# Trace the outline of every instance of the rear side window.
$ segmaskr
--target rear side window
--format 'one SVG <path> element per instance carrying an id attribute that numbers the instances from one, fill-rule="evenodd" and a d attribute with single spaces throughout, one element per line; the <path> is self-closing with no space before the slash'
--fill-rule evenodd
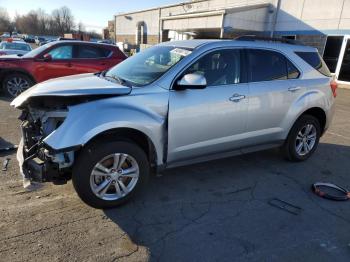
<path id="1" fill-rule="evenodd" d="M 286 59 L 282 54 L 272 51 L 266 50 L 252 49 L 248 50 L 247 57 L 248 55 L 249 74 L 249 78 L 251 82 L 267 81 L 276 80 L 283 80 L 288 78 L 287 70 Z"/>
<path id="2" fill-rule="evenodd" d="M 252 49 L 247 52 L 248 59 L 249 77 L 249 81 L 253 82 L 266 81 L 278 80 L 295 79 L 299 78 L 300 72 L 291 61 L 282 54 L 278 52 L 267 50 L 256 49 Z"/>
<path id="3" fill-rule="evenodd" d="M 78 46 L 77 58 L 92 58 L 90 59 L 97 58 L 101 58 L 108 57 L 110 53 L 110 51 L 106 49 L 98 47 L 96 47 L 88 45 L 82 45 Z"/>
<path id="4" fill-rule="evenodd" d="M 287 61 L 287 67 L 288 79 L 297 79 L 300 75 L 300 73 L 298 69 L 288 60 Z"/>
<path id="5" fill-rule="evenodd" d="M 318 53 L 319 52 L 294 52 L 307 63 L 315 69 L 322 74 L 326 76 L 331 77 L 331 74 L 328 68 L 323 60 Z"/>

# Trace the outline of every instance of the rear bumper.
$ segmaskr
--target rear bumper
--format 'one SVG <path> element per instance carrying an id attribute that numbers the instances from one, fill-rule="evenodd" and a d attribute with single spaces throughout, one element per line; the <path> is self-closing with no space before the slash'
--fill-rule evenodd
<path id="1" fill-rule="evenodd" d="M 328 110 L 326 114 L 326 121 L 325 126 L 323 132 L 323 134 L 322 135 L 326 133 L 326 132 L 330 126 L 333 120 L 333 119 L 335 112 L 335 101 L 334 99 Z"/>

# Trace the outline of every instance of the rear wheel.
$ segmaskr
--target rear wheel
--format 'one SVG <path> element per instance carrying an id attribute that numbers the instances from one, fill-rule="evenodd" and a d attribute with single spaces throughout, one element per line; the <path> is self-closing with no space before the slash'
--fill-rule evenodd
<path id="1" fill-rule="evenodd" d="M 283 147 L 284 154 L 288 160 L 295 161 L 302 161 L 307 159 L 313 154 L 316 149 L 318 145 L 321 133 L 320 125 L 318 119 L 310 115 L 303 115 L 297 120 L 293 126 Z"/>
<path id="2" fill-rule="evenodd" d="M 140 147 L 133 143 L 121 141 L 115 142 L 100 141 L 92 144 L 83 150 L 79 156 L 73 170 L 73 184 L 80 198 L 87 204 L 96 208 L 108 208 L 115 207 L 124 203 L 143 187 L 148 179 L 149 175 L 149 165 L 146 154 Z"/>
<path id="3" fill-rule="evenodd" d="M 34 83 L 30 78 L 24 74 L 20 73 L 11 73 L 5 77 L 2 84 L 3 84 L 3 88 L 7 95 L 11 97 L 15 97 L 27 89 L 31 87 Z"/>

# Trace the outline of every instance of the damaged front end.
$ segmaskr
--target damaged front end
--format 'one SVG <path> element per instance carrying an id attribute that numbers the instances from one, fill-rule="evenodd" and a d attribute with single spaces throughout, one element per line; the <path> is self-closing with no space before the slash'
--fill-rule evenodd
<path id="1" fill-rule="evenodd" d="M 20 117 L 21 123 L 22 136 L 17 155 L 21 172 L 25 179 L 37 182 L 52 182 L 59 183 L 66 182 L 71 176 L 71 169 L 74 161 L 75 153 L 81 146 L 81 144 L 75 144 L 76 141 L 70 143 L 66 146 L 52 148 L 46 141 L 55 134 L 57 143 L 64 136 L 71 137 L 67 132 L 70 128 L 62 132 L 61 129 L 61 135 L 57 136 L 58 129 L 68 117 L 69 108 L 97 100 L 123 95 L 128 95 L 131 91 L 131 87 L 121 85 L 112 81 L 105 79 L 102 74 L 83 74 L 70 76 L 49 80 L 36 85 L 22 93 L 11 102 L 12 106 L 23 111 Z M 73 124 L 80 119 L 74 118 Z"/>
<path id="2" fill-rule="evenodd" d="M 49 147 L 43 140 L 60 126 L 66 118 L 69 109 L 58 109 L 46 111 L 28 107 L 27 109 L 22 111 L 20 118 L 22 122 L 21 126 L 22 138 L 18 151 L 17 157 L 20 163 L 21 171 L 25 178 L 35 182 L 45 182 L 64 183 L 71 177 L 71 168 L 74 161 L 74 151 L 56 152 Z"/>

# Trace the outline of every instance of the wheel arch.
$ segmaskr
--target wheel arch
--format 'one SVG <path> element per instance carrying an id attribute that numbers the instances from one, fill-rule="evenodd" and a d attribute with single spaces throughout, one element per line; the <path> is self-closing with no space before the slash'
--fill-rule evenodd
<path id="1" fill-rule="evenodd" d="M 0 77 L 1 89 L 3 86 L 3 81 L 7 75 L 15 73 L 17 73 L 25 75 L 30 78 L 33 82 L 35 85 L 37 82 L 32 74 L 27 71 L 27 70 L 19 68 L 14 68 L 16 69 L 10 68 L 12 69 L 1 69 L 0 72 Z"/>
<path id="2" fill-rule="evenodd" d="M 308 109 L 301 114 L 296 121 L 302 116 L 305 115 L 310 115 L 314 117 L 319 121 L 321 130 L 321 134 L 323 134 L 325 130 L 326 122 L 327 118 L 326 113 L 322 108 L 318 107 L 313 107 Z"/>
<path id="3" fill-rule="evenodd" d="M 84 147 L 99 140 L 124 140 L 133 142 L 137 144 L 146 154 L 150 163 L 151 167 L 155 167 L 157 164 L 157 155 L 156 148 L 151 138 L 147 136 L 144 132 L 133 128 L 123 127 L 115 128 L 104 131 L 96 135 L 89 140 L 83 147 Z"/>

